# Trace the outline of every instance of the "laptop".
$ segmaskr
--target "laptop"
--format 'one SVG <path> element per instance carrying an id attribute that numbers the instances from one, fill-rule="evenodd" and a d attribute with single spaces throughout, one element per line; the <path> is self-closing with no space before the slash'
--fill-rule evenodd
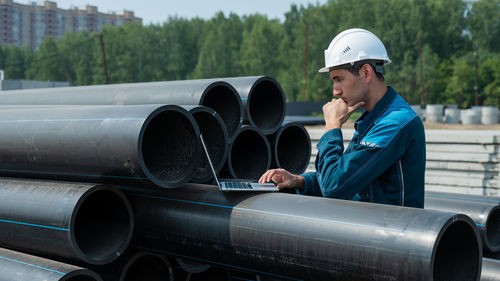
<path id="1" fill-rule="evenodd" d="M 264 183 L 264 184 L 256 182 L 235 180 L 225 181 L 219 181 L 205 143 L 202 134 L 200 134 L 200 138 L 203 149 L 208 161 L 209 165 L 214 177 L 218 187 L 222 191 L 279 191 L 278 187 L 273 183 Z"/>

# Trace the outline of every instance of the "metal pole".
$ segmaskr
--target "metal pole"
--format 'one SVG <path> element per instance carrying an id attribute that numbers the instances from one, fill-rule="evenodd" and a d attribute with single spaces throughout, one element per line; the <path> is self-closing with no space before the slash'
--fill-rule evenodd
<path id="1" fill-rule="evenodd" d="M 277 193 L 255 193 L 221 192 L 214 186 L 190 184 L 179 189 L 150 190 L 146 193 L 140 188 L 125 187 L 125 191 L 133 207 L 136 220 L 135 247 L 227 268 L 280 278 L 286 280 L 377 280 L 383 276 L 384 280 L 455 280 L 479 280 L 482 250 L 478 232 L 473 221 L 465 215 L 429 210 Z"/>
<path id="2" fill-rule="evenodd" d="M 0 110 L 0 174 L 6 176 L 42 178 L 90 182 L 140 182 L 149 181 L 161 187 L 174 187 L 184 184 L 192 178 L 201 156 L 198 126 L 191 114 L 181 107 L 173 105 L 91 106 L 51 106 L 9 110 L 5 109 Z"/>
<path id="3" fill-rule="evenodd" d="M 16 180 L 0 178 L 0 246 L 29 253 L 46 256 L 56 257 L 93 264 L 105 264 L 115 260 L 125 251 L 132 237 L 134 223 L 132 210 L 129 202 L 120 191 L 105 185 L 43 181 Z"/>
<path id="4" fill-rule="evenodd" d="M 217 173 L 221 170 L 226 160 L 228 152 L 228 136 L 226 127 L 222 119 L 213 109 L 203 106 L 182 106 L 192 114 L 203 136 L 206 143 L 208 152 L 210 156 L 216 172 Z M 192 182 L 205 183 L 213 179 L 213 174 L 210 169 L 205 153 L 202 153 L 201 160 L 195 173 L 191 181 Z"/>
<path id="5" fill-rule="evenodd" d="M 311 141 L 308 133 L 304 126 L 296 123 L 285 123 L 277 132 L 267 137 L 271 145 L 272 159 L 271 168 L 282 168 L 294 174 L 300 174 L 304 172 L 309 164 L 311 153 Z"/>
<path id="6" fill-rule="evenodd" d="M 38 280 L 51 281 L 102 281 L 102 279 L 95 273 L 87 269 L 59 262 L 22 253 L 0 248 L 0 281 L 34 281 Z"/>
<path id="7" fill-rule="evenodd" d="M 232 138 L 241 126 L 242 122 L 242 102 L 236 90 L 230 84 L 220 81 L 194 80 L 180 81 L 156 82 L 104 85 L 94 86 L 48 88 L 44 89 L 31 89 L 3 92 L 0 96 L 0 104 L 9 105 L 94 105 L 130 105 L 153 104 L 198 105 L 202 105 L 212 108 L 222 117 L 227 128 L 229 137 Z"/>
<path id="8" fill-rule="evenodd" d="M 271 158 L 271 150 L 269 142 L 266 137 L 261 131 L 254 127 L 249 125 L 244 125 L 236 136 L 233 142 L 229 146 L 229 151 L 225 167 L 221 170 L 221 177 L 240 179 L 248 179 L 257 180 L 266 171 L 270 168 Z"/>

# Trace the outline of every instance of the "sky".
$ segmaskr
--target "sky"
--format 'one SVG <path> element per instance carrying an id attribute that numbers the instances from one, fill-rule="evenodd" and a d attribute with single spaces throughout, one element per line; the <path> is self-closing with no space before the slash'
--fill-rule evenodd
<path id="1" fill-rule="evenodd" d="M 50 0 L 56 2 L 59 8 L 67 9 L 72 6 L 81 7 L 88 5 L 98 6 L 98 11 L 106 13 L 110 11 L 120 12 L 125 9 L 134 11 L 135 16 L 142 18 L 144 25 L 163 23 L 170 16 L 175 16 L 187 18 L 199 17 L 205 19 L 210 19 L 219 11 L 223 11 L 226 16 L 231 12 L 235 13 L 241 16 L 256 13 L 264 14 L 271 18 L 276 18 L 283 22 L 284 14 L 289 11 L 292 4 L 307 6 L 309 4 L 324 4 L 329 0 L 119 0 Z M 28 0 L 13 0 L 22 4 L 27 4 Z M 43 3 L 43 1 L 39 0 L 35 2 Z"/>

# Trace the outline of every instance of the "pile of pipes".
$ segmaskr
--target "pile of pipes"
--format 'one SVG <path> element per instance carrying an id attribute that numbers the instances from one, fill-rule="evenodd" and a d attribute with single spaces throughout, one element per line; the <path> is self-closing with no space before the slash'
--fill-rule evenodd
<path id="1" fill-rule="evenodd" d="M 311 151 L 309 136 L 302 126 L 284 122 L 285 100 L 279 84 L 268 76 L 217 79 L 12 91 L 0 95 L 0 156 L 0 269 L 0 280 L 60 280 L 83 281 L 110 280 L 173 280 L 178 266 L 187 274 L 186 280 L 211 266 L 228 270 L 223 279 L 231 280 L 237 274 L 253 274 L 258 280 L 261 276 L 277 280 L 477 280 L 488 275 L 496 277 L 497 264 L 483 261 L 483 252 L 494 256 L 499 243 L 497 207 L 491 206 L 476 217 L 464 210 L 442 210 L 420 209 L 321 198 L 282 193 L 248 192 L 222 192 L 214 185 L 206 184 L 213 177 L 201 152 L 199 135 L 203 133 L 210 156 L 218 173 L 224 177 L 255 179 L 270 167 L 282 167 L 295 173 L 302 173 L 308 165 Z"/>

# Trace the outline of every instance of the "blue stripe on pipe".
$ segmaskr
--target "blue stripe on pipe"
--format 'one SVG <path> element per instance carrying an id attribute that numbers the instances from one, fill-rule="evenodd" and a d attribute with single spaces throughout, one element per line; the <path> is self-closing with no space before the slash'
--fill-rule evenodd
<path id="1" fill-rule="evenodd" d="M 271 273 L 253 269 L 222 263 L 204 259 L 188 256 L 176 253 L 154 249 L 149 248 L 145 247 L 137 246 L 137 248 L 153 252 L 161 253 L 180 257 L 199 261 L 207 263 L 210 263 L 232 268 L 259 273 L 277 277 L 286 279 L 291 280 L 302 281 L 302 279 L 297 279 L 281 275 Z"/>
<path id="2" fill-rule="evenodd" d="M 66 273 L 55 270 L 48 268 L 40 266 L 25 262 L 9 258 L 1 256 L 0 255 L 0 259 L 1 259 L 14 262 L 19 263 L 30 266 L 46 270 L 52 272 L 57 273 L 63 275 L 67 274 Z"/>
<path id="3" fill-rule="evenodd" d="M 482 227 L 486 227 L 486 225 L 484 224 L 476 224 L 476 226 Z"/>
<path id="4" fill-rule="evenodd" d="M 317 221 L 331 223 L 335 223 L 347 225 L 360 227 L 371 228 L 378 230 L 399 232 L 406 233 L 424 235 L 427 233 L 421 232 L 411 231 L 404 229 L 403 230 L 399 229 L 389 228 L 376 226 L 372 225 L 360 224 L 342 221 L 325 219 L 310 217 L 289 214 L 283 213 L 266 211 L 246 208 L 237 207 L 215 204 L 193 201 L 171 198 L 156 196 L 134 193 L 133 194 L 137 196 L 172 201 L 200 205 L 216 207 L 225 208 L 233 210 L 239 210 L 260 213 L 289 217 Z"/>
<path id="5" fill-rule="evenodd" d="M 438 197 L 456 199 L 465 200 L 476 201 L 480 201 L 496 203 L 500 203 L 500 200 L 491 199 L 481 198 L 473 198 L 465 196 L 444 195 L 441 194 L 426 194 L 426 196 L 433 197 Z"/>
<path id="6" fill-rule="evenodd" d="M 146 119 L 144 118 L 83 118 L 71 119 L 67 118 L 69 119 L 47 119 L 41 120 L 43 119 L 23 120 L 0 120 L 0 123 L 9 123 L 30 122 L 57 122 L 78 121 L 106 121 L 104 120 L 119 121 L 123 120 L 126 121 L 132 121 L 136 120 L 141 121 Z"/>
<path id="7" fill-rule="evenodd" d="M 70 230 L 67 228 L 62 228 L 49 226 L 36 224 L 22 222 L 7 220 L 0 219 L 0 222 L 3 222 L 17 224 L 31 226 L 45 228 L 57 230 L 68 231 Z"/>
<path id="8" fill-rule="evenodd" d="M 492 259 L 488 259 L 489 262 L 500 263 L 500 260 Z"/>
<path id="9" fill-rule="evenodd" d="M 102 175 L 82 174 L 73 173 L 59 172 L 54 172 L 34 171 L 23 170 L 5 169 L 0 169 L 0 171 L 9 172 L 19 172 L 26 173 L 39 174 L 58 175 L 79 176 L 97 177 L 106 178 L 112 178 L 127 179 L 148 180 L 148 178 L 136 177 L 119 176 L 107 175 Z"/>
<path id="10" fill-rule="evenodd" d="M 247 100 L 247 98 L 241 98 L 241 100 Z"/>

